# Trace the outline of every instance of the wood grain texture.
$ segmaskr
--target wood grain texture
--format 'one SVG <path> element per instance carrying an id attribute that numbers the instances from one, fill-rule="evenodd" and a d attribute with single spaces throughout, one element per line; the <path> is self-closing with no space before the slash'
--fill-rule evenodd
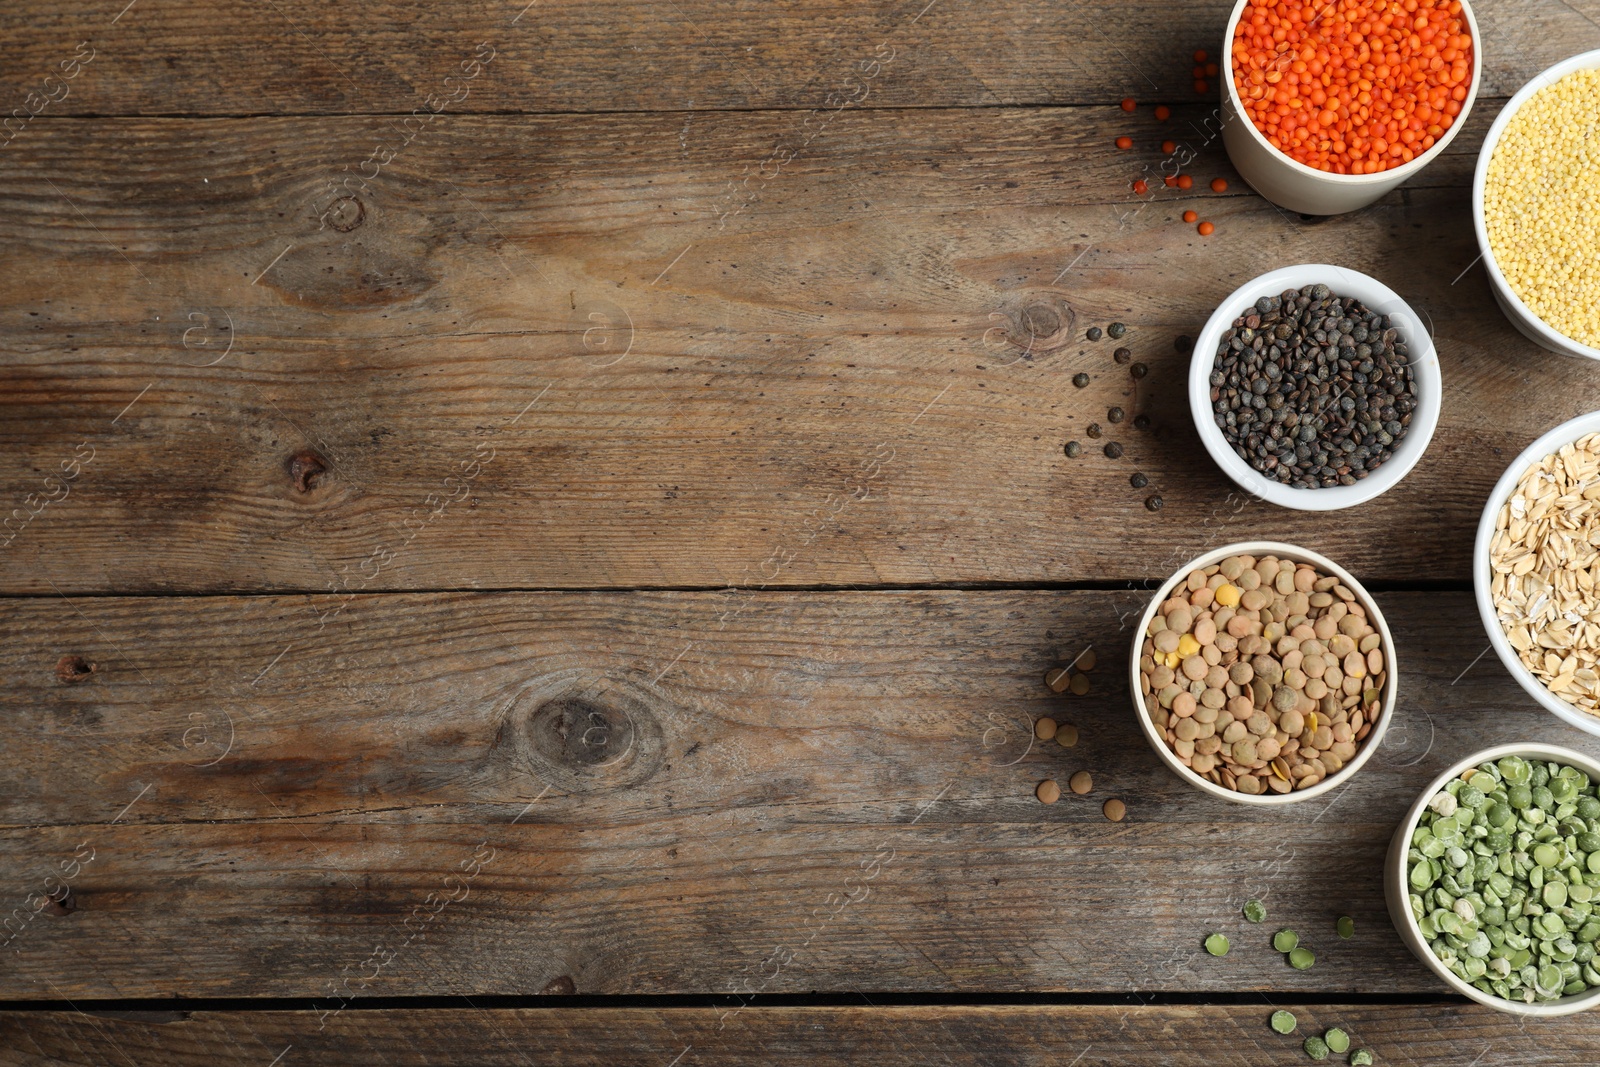
<path id="1" fill-rule="evenodd" d="M 1536 350 L 1502 319 L 1477 268 L 1464 184 L 1487 111 L 1420 186 L 1355 215 L 1310 225 L 1244 192 L 1130 200 L 1129 177 L 1161 162 L 1153 146 L 1121 154 L 1110 143 L 1128 117 L 1106 110 L 842 111 L 812 132 L 792 113 L 451 119 L 414 140 L 382 173 L 336 206 L 327 183 L 396 131 L 369 118 L 43 122 L 0 174 L 0 281 L 11 298 L 0 320 L 0 501 L 10 522 L 0 554 L 0 592 L 164 592 L 1025 583 L 1163 575 L 1215 537 L 1275 536 L 1325 551 L 1368 580 L 1465 579 L 1477 512 L 1506 461 L 1548 426 L 1593 406 L 1600 368 Z M 1433 321 L 1445 373 L 1444 415 L 1430 452 L 1399 489 L 1332 522 L 1243 500 L 1197 446 L 1176 336 L 1196 334 L 1218 299 L 1254 274 L 1295 261 L 1340 263 L 1389 281 Z M 1150 376 L 1138 384 L 1082 331 L 1115 319 Z M 1172 123 L 1192 139 L 1198 176 L 1233 173 L 1194 111 Z M 773 143 L 801 145 L 804 153 L 745 191 Z M 1176 219 L 1191 201 L 1220 227 L 1206 240 Z M 1068 438 L 1090 446 L 1076 462 L 1061 454 Z M 44 481 L 68 463 L 78 472 L 71 484 Z M 1127 448 L 1116 462 L 1097 449 L 1113 439 Z"/>
<path id="2" fill-rule="evenodd" d="M 219 1064 L 263 1067 L 277 1054 L 280 1067 L 317 1063 L 402 1066 L 439 1063 L 655 1067 L 729 1064 L 939 1064 L 999 1067 L 1210 1067 L 1218 1063 L 1256 1067 L 1308 1061 L 1299 1047 L 1304 1037 L 1337 1025 L 1374 1053 L 1377 1063 L 1453 1067 L 1557 1067 L 1593 1061 L 1600 1047 L 1593 1023 L 1578 1016 L 1526 1024 L 1482 1007 L 1440 1003 L 1399 1006 L 1331 1005 L 1295 1006 L 1300 1032 L 1279 1036 L 1266 1025 L 1272 1007 L 1264 1001 L 1258 1006 L 1139 1006 L 752 1008 L 728 1011 L 695 1008 L 416 1010 L 345 1012 L 320 1029 L 318 1012 L 178 1012 L 143 1018 L 93 1014 L 0 1012 L 0 1063 L 10 1067 L 85 1067 L 122 1063 L 201 1067 Z"/>
<path id="3" fill-rule="evenodd" d="M 4 43 L 0 98 L 21 107 L 31 93 L 61 92 L 42 81 L 87 40 L 95 56 L 48 114 L 404 113 L 457 87 L 444 81 L 485 42 L 496 50 L 495 61 L 451 110 L 566 112 L 789 108 L 819 107 L 883 43 L 905 58 L 870 98 L 885 106 L 1031 106 L 1115 102 L 1125 96 L 1170 103 L 1193 100 L 1192 50 L 1220 51 L 1231 2 L 1171 3 L 1149 0 L 1112 6 L 1024 2 L 989 6 L 948 0 L 822 0 L 776 5 L 750 0 L 676 0 L 668 4 L 509 0 L 463 6 L 396 0 L 330 6 L 311 0 L 278 0 L 248 7 L 207 0 L 64 5 L 23 0 L 0 10 L 0 38 Z M 1591 1 L 1479 0 L 1476 9 L 1487 55 L 1483 94 L 1509 96 L 1536 71 L 1592 45 L 1598 12 Z"/>
<path id="4" fill-rule="evenodd" d="M 1167 773 L 1137 731 L 1127 699 L 1118 620 L 1144 603 L 1139 593 L 962 592 L 822 594 L 391 594 L 348 601 L 304 597 L 15 600 L 0 603 L 5 689 L 0 695 L 0 881 L 13 922 L 0 989 L 3 997 L 315 996 L 534 993 L 564 979 L 579 993 L 1145 991 L 1440 992 L 1389 929 L 1381 892 L 1381 856 L 1395 825 L 1427 778 L 1474 748 L 1524 737 L 1600 749 L 1532 704 L 1490 656 L 1466 595 L 1402 593 L 1381 599 L 1398 641 L 1402 705 L 1383 747 L 1346 790 L 1271 814 L 1207 798 Z M 1294 972 L 1238 910 L 1253 895 L 1319 950 L 1316 968 Z M 1102 664 L 1089 698 L 1057 698 L 1041 684 L 1042 671 L 1094 644 Z M 79 910 L 69 916 L 27 915 L 65 862 Z M 1091 770 L 1095 792 L 1041 807 L 1034 784 Z M 1081 727 L 1077 748 L 1032 743 L 1032 720 L 1049 711 Z M 1225 962 L 1203 954 L 1202 937 L 1220 928 L 1237 946 Z M 1342 943 L 1331 932 L 1340 913 L 1354 916 L 1360 936 Z M 1127 801 L 1127 822 L 1106 822 L 1100 806 L 1110 796 Z M 80 656 L 86 669 L 58 676 L 61 656 Z"/>

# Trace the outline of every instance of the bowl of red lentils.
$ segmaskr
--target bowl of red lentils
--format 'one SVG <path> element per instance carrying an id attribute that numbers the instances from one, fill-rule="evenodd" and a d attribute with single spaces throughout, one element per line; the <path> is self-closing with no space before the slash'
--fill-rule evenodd
<path id="1" fill-rule="evenodd" d="M 1238 0 L 1228 24 L 1224 47 L 1231 66 L 1222 79 L 1223 140 L 1233 165 L 1255 190 L 1277 205 L 1305 214 L 1326 215 L 1355 210 L 1376 201 L 1438 157 L 1463 126 L 1478 91 L 1481 74 L 1481 39 L 1469 4 L 1453 0 Z"/>
<path id="2" fill-rule="evenodd" d="M 1590 51 L 1548 68 L 1514 95 L 1491 126 L 1479 155 L 1472 192 L 1475 230 L 1495 298 L 1512 324 L 1536 344 L 1556 352 L 1600 360 L 1600 302 L 1592 298 L 1600 284 L 1600 216 L 1595 213 L 1588 188 L 1600 161 L 1600 51 Z"/>
<path id="3" fill-rule="evenodd" d="M 1130 661 L 1130 684 L 1139 723 L 1151 747 L 1171 770 L 1193 787 L 1228 801 L 1260 805 L 1289 804 L 1321 795 L 1349 780 L 1375 752 L 1392 718 L 1397 689 L 1393 638 L 1374 600 L 1348 572 L 1317 552 L 1279 542 L 1242 542 L 1207 551 L 1184 566 L 1157 591 L 1140 620 Z"/>

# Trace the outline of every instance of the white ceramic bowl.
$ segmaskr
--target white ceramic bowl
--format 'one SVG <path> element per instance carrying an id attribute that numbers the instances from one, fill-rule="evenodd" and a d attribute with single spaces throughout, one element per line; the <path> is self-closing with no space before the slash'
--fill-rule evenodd
<path id="1" fill-rule="evenodd" d="M 1581 753 L 1555 746 L 1533 743 L 1499 745 L 1476 753 L 1445 770 L 1419 795 L 1393 836 L 1387 856 L 1384 880 L 1386 900 L 1392 924 L 1412 953 L 1456 992 L 1486 1006 L 1517 1015 L 1536 1017 L 1554 1017 L 1582 1011 L 1600 1004 L 1600 990 L 1533 1004 L 1506 1000 L 1480 990 L 1450 972 L 1433 953 L 1412 914 L 1409 903 L 1410 889 L 1406 859 L 1410 840 L 1428 801 L 1449 781 L 1467 769 L 1511 755 L 1575 766 L 1587 773 L 1592 780 L 1600 780 L 1600 762 Z"/>
<path id="2" fill-rule="evenodd" d="M 1442 380 L 1436 350 L 1423 320 L 1392 290 L 1379 281 L 1357 271 L 1326 264 L 1303 264 L 1275 270 L 1247 282 L 1222 302 L 1207 321 L 1194 347 L 1189 376 L 1190 408 L 1200 437 L 1213 459 L 1236 484 L 1268 502 L 1296 510 L 1325 511 L 1349 507 L 1373 499 L 1398 483 L 1418 462 L 1430 442 L 1438 422 L 1442 398 Z M 1260 298 L 1319 283 L 1327 284 L 1337 296 L 1355 298 L 1373 312 L 1388 315 L 1408 346 L 1417 403 L 1407 434 L 1395 445 L 1390 459 L 1354 485 L 1311 489 L 1292 488 L 1262 474 L 1239 457 L 1227 443 L 1213 416 L 1209 379 L 1220 340 L 1232 323 Z"/>
<path id="3" fill-rule="evenodd" d="M 1227 153 L 1238 172 L 1254 190 L 1277 205 L 1305 214 L 1328 215 L 1354 210 L 1369 205 L 1420 171 L 1440 155 L 1465 124 L 1479 88 L 1482 66 L 1482 39 L 1469 3 L 1462 0 L 1462 13 L 1473 41 L 1473 69 L 1468 94 L 1456 119 L 1430 149 L 1401 166 L 1370 175 L 1341 175 L 1312 168 L 1296 161 L 1272 146 L 1247 117 L 1233 81 L 1231 62 L 1234 29 L 1249 0 L 1238 0 L 1227 23 L 1220 61 L 1222 132 Z"/>
<path id="4" fill-rule="evenodd" d="M 1600 67 L 1600 49 L 1578 55 L 1548 68 L 1529 82 L 1509 100 L 1490 128 L 1481 149 L 1475 171 L 1472 193 L 1472 208 L 1475 232 L 1490 281 L 1491 291 L 1507 318 L 1518 331 L 1547 350 L 1600 360 L 1600 350 L 1567 337 L 1546 324 L 1513 291 L 1498 264 L 1488 239 L 1484 217 L 1484 190 L 1488 166 L 1499 138 L 1511 119 L 1526 100 L 1536 92 L 1576 70 Z M 1577 176 L 1575 180 L 1586 181 L 1588 176 Z"/>
<path id="5" fill-rule="evenodd" d="M 1130 655 L 1130 689 L 1138 721 L 1149 744 L 1168 767 L 1191 786 L 1222 799 L 1244 804 L 1269 806 L 1294 803 L 1319 796 L 1347 782 L 1375 752 L 1393 717 L 1398 685 L 1394 641 L 1383 615 L 1369 594 L 1352 575 L 1322 555 L 1291 544 L 1266 541 L 1239 542 L 1208 551 L 1185 564 L 1159 588 L 1139 620 Z M 1381 637 L 1387 660 L 1386 679 L 1379 718 L 1351 762 L 1310 788 L 1286 793 L 1244 794 L 1213 783 L 1184 765 L 1167 745 L 1164 734 L 1152 723 L 1140 683 L 1140 651 L 1148 626 L 1160 606 L 1191 571 L 1212 565 L 1234 554 L 1273 555 L 1281 559 L 1312 565 L 1325 574 L 1335 576 L 1350 590 L 1367 613 L 1368 620 Z"/>
<path id="6" fill-rule="evenodd" d="M 1600 431 L 1600 411 L 1565 422 L 1538 438 L 1510 464 L 1491 492 L 1480 519 L 1473 552 L 1473 583 L 1478 609 L 1492 646 L 1514 679 L 1545 708 L 1572 726 L 1600 737 L 1600 717 L 1588 714 L 1555 695 L 1523 665 L 1501 626 L 1490 592 L 1491 569 L 1489 552 L 1498 514 L 1516 488 L 1517 483 L 1532 464 L 1580 437 Z"/>

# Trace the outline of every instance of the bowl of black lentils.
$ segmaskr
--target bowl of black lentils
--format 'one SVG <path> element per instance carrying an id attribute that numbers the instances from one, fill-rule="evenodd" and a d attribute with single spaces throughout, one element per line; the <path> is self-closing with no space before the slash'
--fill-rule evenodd
<path id="1" fill-rule="evenodd" d="M 1191 406 L 1199 436 L 1215 461 L 1236 484 L 1266 501 L 1297 510 L 1334 511 L 1370 500 L 1394 486 L 1415 466 L 1430 442 L 1439 418 L 1442 385 L 1436 350 L 1422 320 L 1391 288 L 1360 272 L 1328 264 L 1302 264 L 1269 272 L 1236 289 L 1212 314 L 1195 344 L 1189 379 Z"/>

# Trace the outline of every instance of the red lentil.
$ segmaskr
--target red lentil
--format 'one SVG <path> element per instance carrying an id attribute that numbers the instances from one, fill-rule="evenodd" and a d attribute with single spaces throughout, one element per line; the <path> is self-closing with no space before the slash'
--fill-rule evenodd
<path id="1" fill-rule="evenodd" d="M 1228 182 L 1223 178 L 1220 177 L 1213 180 L 1210 184 L 1211 189 L 1215 192 L 1221 193 L 1226 191 L 1228 187 Z"/>
<path id="2" fill-rule="evenodd" d="M 1142 179 L 1133 181 L 1132 190 L 1138 195 L 1145 195 L 1148 190 L 1147 183 Z"/>
<path id="3" fill-rule="evenodd" d="M 1116 139 L 1115 143 L 1117 148 L 1123 150 L 1127 150 L 1133 148 L 1133 142 L 1131 137 L 1125 136 L 1121 136 Z"/>
<path id="4" fill-rule="evenodd" d="M 1466 98 L 1475 59 L 1460 0 L 1251 0 L 1236 24 L 1232 52 L 1232 78 L 1251 121 L 1275 148 L 1309 167 L 1340 174 L 1375 173 L 1405 164 L 1429 149 L 1452 126 Z"/>
<path id="5" fill-rule="evenodd" d="M 1194 223 L 1197 219 L 1197 213 L 1192 210 L 1188 210 L 1183 213 L 1182 218 L 1185 223 Z"/>
<path id="6" fill-rule="evenodd" d="M 1193 180 L 1191 176 L 1187 175 L 1180 175 L 1177 179 L 1177 184 L 1178 188 L 1185 190 L 1192 188 L 1193 184 Z"/>
<path id="7" fill-rule="evenodd" d="M 1131 98 L 1124 98 L 1121 102 L 1121 107 L 1124 112 L 1133 112 L 1136 108 L 1136 101 Z"/>
<path id="8" fill-rule="evenodd" d="M 1200 223 L 1196 231 L 1202 236 L 1209 236 L 1214 232 L 1215 228 L 1211 222 L 1207 221 Z"/>
<path id="9" fill-rule="evenodd" d="M 1164 105 L 1156 107 L 1154 113 L 1157 120 L 1162 121 L 1167 121 L 1170 117 L 1170 109 Z"/>

